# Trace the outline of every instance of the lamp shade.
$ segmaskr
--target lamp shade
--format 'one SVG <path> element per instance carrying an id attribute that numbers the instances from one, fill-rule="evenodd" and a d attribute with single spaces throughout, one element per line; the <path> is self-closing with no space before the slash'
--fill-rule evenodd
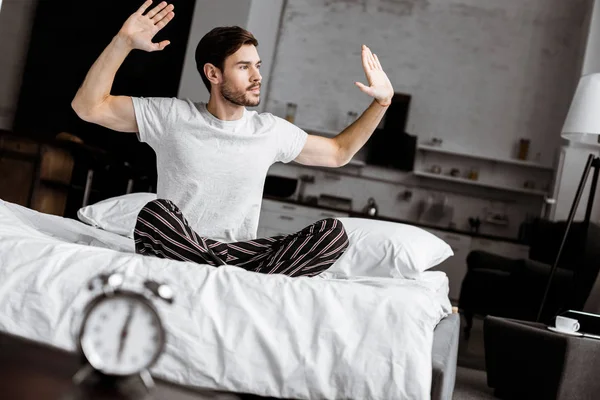
<path id="1" fill-rule="evenodd" d="M 566 118 L 562 131 L 562 137 L 569 140 L 597 145 L 600 133 L 600 73 L 586 75 L 581 77 Z"/>

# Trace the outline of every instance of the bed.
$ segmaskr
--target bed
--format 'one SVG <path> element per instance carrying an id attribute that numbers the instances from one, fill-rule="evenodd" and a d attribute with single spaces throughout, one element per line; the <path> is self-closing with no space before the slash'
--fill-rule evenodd
<path id="1" fill-rule="evenodd" d="M 452 314 L 448 296 L 448 280 L 444 273 L 435 271 L 427 272 L 419 279 L 369 278 L 335 279 L 331 277 L 300 278 L 252 273 L 234 266 L 213 267 L 138 255 L 134 253 L 132 240 L 73 220 L 40 213 L 0 200 L 0 330 L 69 350 L 75 350 L 75 321 L 89 299 L 86 283 L 100 273 L 116 271 L 138 279 L 148 277 L 169 283 L 177 295 L 173 305 L 157 303 L 169 337 L 165 351 L 151 372 L 156 376 L 179 384 L 282 398 L 427 399 L 450 399 L 453 391 L 458 335 L 458 314 Z"/>

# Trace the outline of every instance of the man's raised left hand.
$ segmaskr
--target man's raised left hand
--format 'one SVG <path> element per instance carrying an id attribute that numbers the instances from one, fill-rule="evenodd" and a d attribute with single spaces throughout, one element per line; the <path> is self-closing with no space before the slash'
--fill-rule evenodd
<path id="1" fill-rule="evenodd" d="M 365 93 L 372 97 L 381 105 L 385 107 L 390 106 L 394 91 L 392 85 L 386 74 L 383 70 L 378 58 L 366 45 L 362 45 L 362 63 L 369 86 L 367 86 L 359 82 L 354 83 Z"/>

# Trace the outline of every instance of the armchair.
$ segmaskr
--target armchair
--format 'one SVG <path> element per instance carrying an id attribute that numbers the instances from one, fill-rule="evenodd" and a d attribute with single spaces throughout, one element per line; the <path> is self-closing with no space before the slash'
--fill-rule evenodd
<path id="1" fill-rule="evenodd" d="M 529 258 L 516 260 L 482 251 L 472 251 L 467 258 L 467 272 L 462 283 L 458 306 L 465 318 L 466 324 L 464 329 L 465 339 L 469 338 L 473 316 L 477 315 L 484 316 L 489 315 L 524 320 L 535 321 L 544 293 L 552 265 L 556 257 L 566 225 L 565 221 L 553 222 L 539 219 L 533 222 L 531 234 Z M 553 279 L 541 320 L 548 320 L 557 314 L 561 309 L 568 308 L 581 310 L 589 294 L 600 267 L 600 226 L 591 223 L 573 222 L 562 255 Z"/>

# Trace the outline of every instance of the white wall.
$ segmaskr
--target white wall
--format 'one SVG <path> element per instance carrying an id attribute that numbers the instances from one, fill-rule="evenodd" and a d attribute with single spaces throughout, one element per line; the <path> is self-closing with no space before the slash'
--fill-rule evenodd
<path id="1" fill-rule="evenodd" d="M 297 122 L 300 126 L 341 130 L 347 110 L 362 111 L 371 100 L 354 86 L 354 81 L 365 79 L 360 60 L 360 45 L 366 43 L 377 53 L 396 90 L 413 94 L 408 131 L 423 140 L 434 136 L 443 138 L 445 145 L 476 153 L 510 159 L 516 141 L 521 137 L 532 138 L 531 155 L 541 152 L 541 163 L 553 166 L 561 141 L 559 135 L 581 68 L 591 2 L 587 0 L 528 0 L 428 0 L 391 1 L 387 0 L 289 0 L 284 11 L 280 38 L 267 106 L 268 111 L 283 116 L 287 101 L 299 104 Z M 490 203 L 482 200 L 468 201 L 455 201 L 456 222 L 462 226 L 467 216 L 480 214 Z M 500 205 L 512 212 L 510 235 L 530 210 L 527 198 L 518 198 L 519 204 L 505 203 Z M 374 195 L 390 203 L 385 208 L 407 218 L 412 212 L 383 191 Z M 328 182 L 313 184 L 315 191 L 331 190 Z M 366 200 L 357 188 L 352 197 L 362 202 Z M 454 191 L 464 189 L 453 185 Z"/>
<path id="2" fill-rule="evenodd" d="M 592 10 L 589 25 L 589 29 L 586 40 L 586 47 L 581 75 L 586 75 L 591 73 L 600 72 L 600 1 L 593 0 Z"/>
<path id="3" fill-rule="evenodd" d="M 575 145 L 567 145 L 562 147 L 558 173 L 560 174 L 560 181 L 554 196 L 556 200 L 556 205 L 550 218 L 555 221 L 567 219 L 589 155 L 593 154 L 597 156 L 600 155 L 599 150 L 587 147 L 578 147 Z M 592 178 L 593 169 L 586 182 L 575 216 L 576 221 L 584 220 Z M 592 221 L 598 221 L 598 207 L 594 207 L 592 217 Z M 596 193 L 594 205 L 598 204 L 599 193 Z"/>
<path id="4" fill-rule="evenodd" d="M 248 20 L 248 16 L 252 2 L 251 0 L 196 0 L 193 18 L 189 36 L 184 64 L 178 93 L 178 97 L 183 98 L 188 98 L 194 101 L 200 101 L 207 102 L 209 98 L 209 94 L 203 83 L 195 63 L 195 50 L 201 38 L 216 26 L 231 26 L 236 25 L 245 27 Z"/>
<path id="5" fill-rule="evenodd" d="M 511 157 L 518 137 L 532 138 L 531 155 L 541 152 L 541 162 L 552 165 L 559 142 L 558 135 L 578 74 L 582 48 L 581 32 L 589 0 L 412 0 L 400 1 L 378 0 L 289 0 L 286 6 L 267 110 L 283 116 L 285 103 L 291 101 L 299 104 L 297 123 L 321 128 L 339 129 L 340 121 L 349 110 L 363 111 L 370 99 L 354 86 L 354 81 L 364 81 L 360 58 L 360 45 L 366 43 L 377 53 L 396 90 L 413 94 L 408 131 L 422 138 L 439 137 L 463 149 L 499 157 Z"/>
<path id="6" fill-rule="evenodd" d="M 263 65 L 261 72 L 263 77 L 262 90 L 263 96 L 268 93 L 270 72 L 273 61 L 279 28 L 280 17 L 283 6 L 284 0 L 221 0 L 217 2 L 213 0 L 196 0 L 194 13 L 179 90 L 178 97 L 207 102 L 209 98 L 209 94 L 203 83 L 195 63 L 195 50 L 198 43 L 203 36 L 215 27 L 220 26 L 230 26 L 235 25 L 243 27 L 253 33 L 259 43 L 258 50 Z M 264 99 L 261 99 L 261 105 L 255 109 L 261 111 L 264 107 Z"/>
<path id="7" fill-rule="evenodd" d="M 258 50 L 262 63 L 261 73 L 262 77 L 262 93 L 261 104 L 255 109 L 260 112 L 264 110 L 267 102 L 267 98 L 270 87 L 270 80 L 273 69 L 274 59 L 278 42 L 278 38 L 281 19 L 281 15 L 284 5 L 284 0 L 254 0 L 251 7 L 246 28 L 253 33 L 259 42 Z"/>

